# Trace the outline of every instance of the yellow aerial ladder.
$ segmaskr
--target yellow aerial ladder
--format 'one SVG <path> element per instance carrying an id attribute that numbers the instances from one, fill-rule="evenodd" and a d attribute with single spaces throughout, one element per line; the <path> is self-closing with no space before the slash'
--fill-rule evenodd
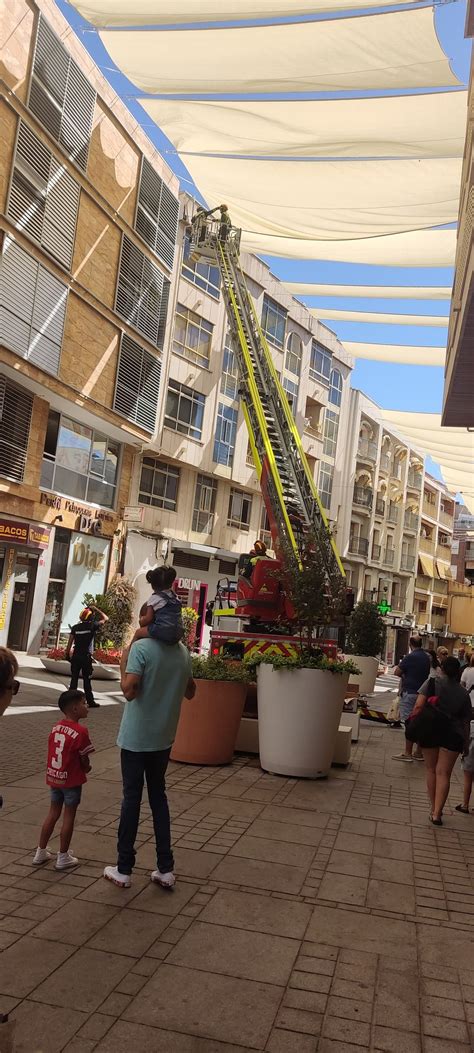
<path id="1" fill-rule="evenodd" d="M 309 529 L 316 537 L 325 562 L 328 594 L 339 592 L 345 572 L 310 470 L 286 394 L 282 386 L 246 284 L 239 256 L 241 231 L 231 226 L 226 207 L 220 206 L 221 218 L 215 219 L 212 213 L 199 209 L 192 222 L 190 251 L 193 262 L 203 260 L 218 264 L 233 348 L 237 362 L 240 382 L 239 393 L 249 435 L 250 445 L 270 524 L 273 542 L 277 555 L 284 549 L 291 552 L 301 567 L 300 552 Z"/>

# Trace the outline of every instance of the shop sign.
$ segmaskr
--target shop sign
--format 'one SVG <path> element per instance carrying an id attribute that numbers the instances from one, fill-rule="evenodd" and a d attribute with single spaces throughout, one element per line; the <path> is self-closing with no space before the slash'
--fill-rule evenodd
<path id="1" fill-rule="evenodd" d="M 125 506 L 124 510 L 123 519 L 124 522 L 128 522 L 143 523 L 144 513 L 144 506 Z"/>
<path id="2" fill-rule="evenodd" d="M 7 541 L 11 543 L 43 549 L 48 547 L 51 533 L 51 527 L 41 524 L 35 524 L 19 521 L 0 519 L 0 541 Z"/>
<path id="3" fill-rule="evenodd" d="M 97 508 L 91 508 L 78 503 L 71 499 L 63 498 L 53 494 L 42 492 L 40 503 L 57 512 L 67 513 L 67 519 L 72 518 L 72 522 L 66 522 L 66 527 L 70 527 L 81 532 L 98 536 L 102 535 L 104 525 L 116 526 L 117 518 L 113 513 Z"/>
<path id="4" fill-rule="evenodd" d="M 109 539 L 96 537 L 86 537 L 81 533 L 73 533 L 71 536 L 63 606 L 61 631 L 68 631 L 69 626 L 75 624 L 84 605 L 84 593 L 91 593 L 95 595 L 103 593 L 105 585 L 107 568 L 107 560 L 110 543 Z"/>
<path id="5" fill-rule="evenodd" d="M 9 597 L 11 586 L 15 556 L 14 550 L 9 549 L 7 558 L 5 580 L 0 608 L 0 630 L 5 629 Z"/>
<path id="6" fill-rule="evenodd" d="M 185 590 L 199 590 L 201 585 L 201 581 L 196 579 L 184 578 L 177 578 L 177 588 Z"/>

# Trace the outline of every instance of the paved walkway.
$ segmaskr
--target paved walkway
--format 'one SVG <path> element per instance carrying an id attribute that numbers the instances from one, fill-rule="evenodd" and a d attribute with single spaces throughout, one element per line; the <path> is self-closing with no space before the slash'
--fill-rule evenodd
<path id="1" fill-rule="evenodd" d="M 83 799 L 73 846 L 82 863 L 76 871 L 58 876 L 50 866 L 38 871 L 29 865 L 47 803 L 42 757 L 55 710 L 22 711 L 3 719 L 0 726 L 0 761 L 5 805 L 0 817 L 0 1009 L 16 1020 L 18 1053 L 242 1053 L 251 1049 L 280 1053 L 357 1053 L 367 1050 L 407 1053 L 469 1053 L 474 1047 L 474 819 L 451 812 L 459 797 L 460 778 L 457 770 L 444 828 L 429 827 L 421 764 L 405 766 L 390 759 L 401 747 L 402 733 L 366 724 L 348 770 L 335 770 L 328 781 L 310 782 L 265 775 L 253 758 L 239 756 L 231 767 L 216 769 L 171 765 L 169 780 L 178 880 L 174 894 L 150 885 L 148 872 L 155 865 L 150 814 L 143 808 L 137 868 L 131 890 L 120 890 L 102 880 L 103 864 L 114 862 L 120 779 L 117 752 L 113 745 L 121 707 L 116 705 L 89 713 L 89 727 L 99 749 Z M 36 699 L 48 706 L 51 688 L 29 685 Z"/>

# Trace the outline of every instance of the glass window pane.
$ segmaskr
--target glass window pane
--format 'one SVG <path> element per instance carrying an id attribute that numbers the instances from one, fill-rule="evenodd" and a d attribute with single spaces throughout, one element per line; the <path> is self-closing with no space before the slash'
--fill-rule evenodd
<path id="1" fill-rule="evenodd" d="M 107 442 L 106 438 L 96 435 L 95 434 L 93 444 L 90 469 L 91 473 L 102 478 L 104 474 L 106 454 Z"/>
<path id="2" fill-rule="evenodd" d="M 58 439 L 56 457 L 56 464 L 64 468 L 86 475 L 88 471 L 92 436 L 91 430 L 80 424 L 62 417 Z"/>

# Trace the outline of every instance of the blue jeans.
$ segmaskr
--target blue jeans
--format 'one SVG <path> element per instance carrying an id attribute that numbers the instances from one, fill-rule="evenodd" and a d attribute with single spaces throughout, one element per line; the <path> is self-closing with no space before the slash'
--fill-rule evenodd
<path id="1" fill-rule="evenodd" d="M 137 752 L 121 749 L 121 766 L 123 785 L 123 796 L 118 834 L 118 871 L 125 875 L 131 875 L 135 861 L 135 842 L 138 829 L 144 781 L 146 777 L 148 799 L 153 819 L 157 857 L 157 866 L 162 874 L 173 870 L 174 862 L 171 846 L 170 818 L 165 785 L 165 775 L 171 750 Z"/>
<path id="2" fill-rule="evenodd" d="M 400 699 L 400 717 L 403 722 L 405 722 L 411 714 L 417 699 L 417 693 L 402 692 Z"/>
<path id="3" fill-rule="evenodd" d="M 69 807 L 77 807 L 81 801 L 82 789 L 82 785 L 74 787 L 67 787 L 63 788 L 57 787 L 51 787 L 50 797 L 52 803 L 59 803 L 64 804 Z"/>

